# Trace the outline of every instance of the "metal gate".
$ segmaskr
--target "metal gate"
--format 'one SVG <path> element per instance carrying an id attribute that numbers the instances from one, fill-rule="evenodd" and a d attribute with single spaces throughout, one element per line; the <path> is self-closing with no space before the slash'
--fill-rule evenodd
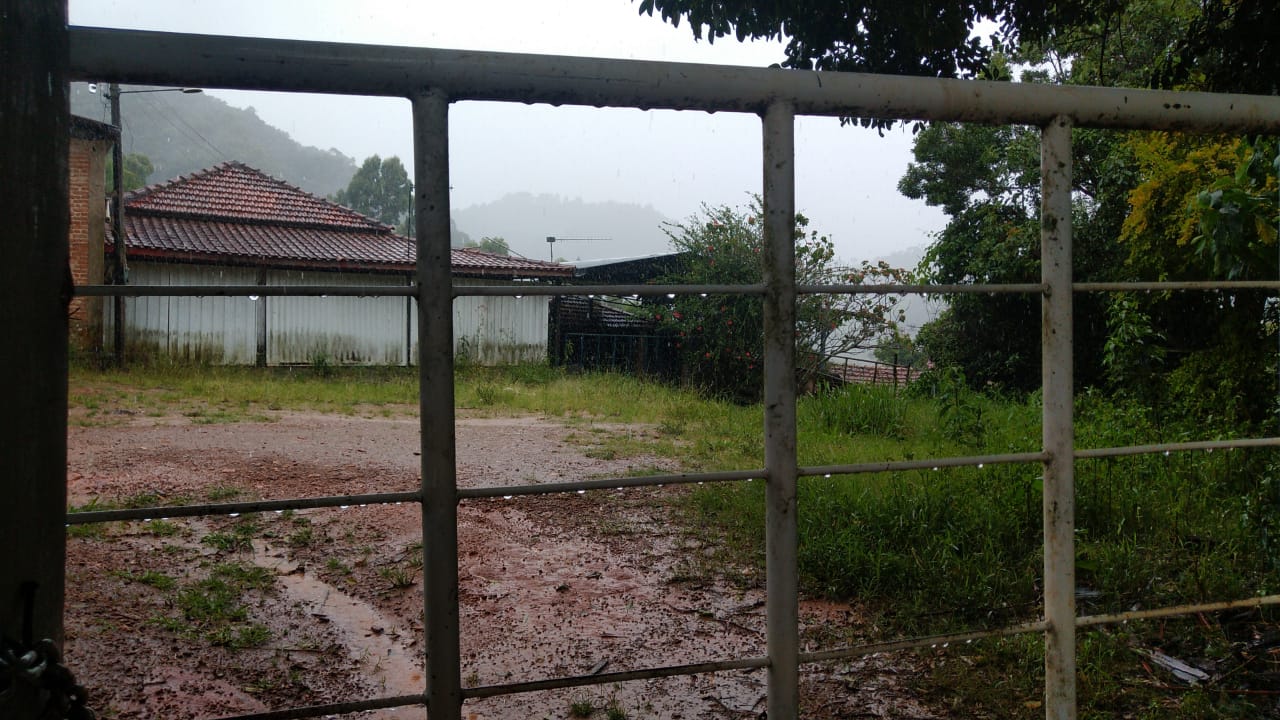
<path id="1" fill-rule="evenodd" d="M 1071 130 L 1077 127 L 1280 133 L 1280 98 L 1019 84 L 438 50 L 77 28 L 50 42 L 70 44 L 69 70 L 50 59 L 50 84 L 74 80 L 404 97 L 413 103 L 416 177 L 415 206 L 419 265 L 412 287 L 80 287 L 77 295 L 346 295 L 411 297 L 418 303 L 421 399 L 422 483 L 419 491 L 165 508 L 166 517 L 398 502 L 421 503 L 427 674 L 423 693 L 283 711 L 245 717 L 300 718 L 409 705 L 425 705 L 434 720 L 458 720 L 464 700 L 550 689 L 745 668 L 767 668 L 769 719 L 796 719 L 800 665 L 987 636 L 1042 633 L 1045 644 L 1045 706 L 1047 718 L 1075 718 L 1076 628 L 1224 608 L 1278 604 L 1280 595 L 1105 615 L 1077 617 L 1074 598 L 1074 459 L 1215 448 L 1280 446 L 1280 437 L 1131 447 L 1076 449 L 1073 436 L 1072 293 L 1147 289 L 1280 288 L 1280 282 L 1072 284 Z M 709 293 L 760 297 L 765 309 L 764 467 L 728 472 L 590 480 L 548 485 L 462 489 L 456 487 L 451 302 L 461 296 Z M 728 482 L 766 477 L 767 655 L 614 673 L 465 688 L 460 678 L 457 504 L 475 498 L 712 481 Z M 469 100 L 751 113 L 762 117 L 765 253 L 762 283 L 736 286 L 578 286 L 570 288 L 452 286 L 449 263 L 449 105 Z M 1042 619 L 1002 629 L 801 653 L 798 632 L 796 488 L 800 478 L 995 463 L 1043 464 L 1044 605 Z M 796 297 L 815 293 L 1025 293 L 1042 297 L 1043 443 L 1040 452 L 800 468 L 797 458 L 794 334 Z M 1012 285 L 796 285 L 792 239 L 795 212 L 794 127 L 797 114 L 1034 125 L 1042 129 L 1042 277 L 1039 283 Z M 48 513 L 63 482 L 62 467 L 50 461 L 21 478 L 10 512 L 36 517 L 41 543 L 57 545 L 64 517 Z M 58 397 L 56 382 L 18 391 L 23 408 L 44 413 L 34 425 L 40 447 L 65 447 L 65 417 L 46 407 Z M 45 582 L 61 604 L 61 560 L 19 569 L 31 577 L 0 577 L 0 628 L 17 636 L 11 599 L 23 578 Z M 76 513 L 68 524 L 152 518 L 160 511 L 148 509 Z M 57 257 L 32 260 L 31 294 L 55 300 L 60 289 L 38 277 Z M 54 338 L 37 349 L 51 354 L 57 372 L 65 370 L 65 349 Z M 59 636 L 57 613 L 38 617 L 40 634 Z M 0 524 L 0 539 L 11 544 L 19 531 Z M 14 320 L 10 333 L 28 326 Z"/>

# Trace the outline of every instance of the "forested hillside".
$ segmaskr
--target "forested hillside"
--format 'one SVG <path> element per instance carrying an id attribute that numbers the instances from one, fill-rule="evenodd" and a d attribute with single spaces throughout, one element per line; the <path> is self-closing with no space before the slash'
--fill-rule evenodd
<path id="1" fill-rule="evenodd" d="M 186 94 L 175 92 L 136 93 L 139 87 L 125 86 L 121 101 L 125 152 L 146 155 L 155 168 L 147 183 L 155 183 L 231 160 L 239 160 L 318 195 L 328 196 L 345 187 L 356 170 L 356 161 L 335 149 L 324 150 L 299 144 L 283 131 L 269 125 L 258 117 L 252 109 L 239 109 L 207 94 Z M 110 113 L 104 85 L 92 94 L 85 83 L 73 83 L 71 95 L 72 113 L 91 119 L 110 122 Z"/>

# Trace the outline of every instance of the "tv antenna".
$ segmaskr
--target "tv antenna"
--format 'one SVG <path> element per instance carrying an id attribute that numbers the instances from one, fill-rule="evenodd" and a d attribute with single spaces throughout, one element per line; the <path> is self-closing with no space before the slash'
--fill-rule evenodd
<path id="1" fill-rule="evenodd" d="M 613 238 L 601 237 L 583 237 L 579 238 L 547 236 L 546 240 L 549 245 L 550 259 L 553 263 L 555 261 L 554 244 L 558 242 L 609 242 Z"/>

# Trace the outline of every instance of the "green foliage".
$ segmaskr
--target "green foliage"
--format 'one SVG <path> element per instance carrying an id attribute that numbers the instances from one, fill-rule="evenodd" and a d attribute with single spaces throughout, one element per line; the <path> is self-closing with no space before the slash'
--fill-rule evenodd
<path id="1" fill-rule="evenodd" d="M 383 159 L 376 154 L 367 158 L 352 178 L 348 186 L 334 195 L 333 200 L 388 225 L 396 226 L 411 212 L 413 199 L 413 185 L 401 160 L 394 156 Z"/>
<path id="2" fill-rule="evenodd" d="M 887 333 L 875 341 L 874 357 L 878 362 L 901 367 L 924 368 L 929 359 L 922 348 L 913 337 L 896 328 L 891 328 Z"/>
<path id="3" fill-rule="evenodd" d="M 124 156 L 123 189 L 127 192 L 146 186 L 149 179 L 155 171 L 153 164 L 147 156 L 139 153 L 131 153 Z M 111 193 L 114 187 L 114 171 L 112 166 L 114 162 L 114 156 L 108 156 L 106 171 L 106 192 Z"/>
<path id="4" fill-rule="evenodd" d="M 222 564 L 215 566 L 210 576 L 187 585 L 179 590 L 175 602 L 186 624 L 162 620 L 164 626 L 181 633 L 195 633 L 213 644 L 227 646 L 234 649 L 261 646 L 270 640 L 270 631 L 261 624 L 250 622 L 248 610 L 243 603 L 243 596 L 249 592 L 267 592 L 275 585 L 271 570 L 255 565 Z"/>
<path id="5" fill-rule="evenodd" d="M 898 394 L 892 386 L 876 385 L 850 385 L 838 391 L 817 394 L 804 405 L 806 416 L 831 431 L 851 435 L 873 435 L 891 439 L 902 438 L 905 434 L 908 415 L 906 402 Z"/>
<path id="6" fill-rule="evenodd" d="M 686 381 L 714 395 L 747 402 L 757 399 L 761 391 L 764 320 L 762 302 L 757 296 L 679 296 L 653 312 L 661 330 L 674 336 Z M 762 209 L 758 200 L 746 209 L 704 207 L 700 214 L 667 230 L 674 250 L 683 254 L 683 266 L 662 280 L 672 284 L 728 285 L 761 283 L 763 244 Z M 815 376 L 831 357 L 863 347 L 894 325 L 893 309 L 900 297 L 889 295 L 806 295 L 796 302 L 796 337 L 797 365 L 803 382 Z M 834 248 L 829 238 L 807 229 L 808 219 L 797 215 L 794 239 L 797 282 L 802 284 L 899 282 L 906 274 L 882 264 L 845 268 L 834 265 Z"/>
<path id="7" fill-rule="evenodd" d="M 501 255 L 510 255 L 510 248 L 508 243 L 503 237 L 482 237 L 479 242 L 468 240 L 463 243 L 463 247 L 473 247 L 483 251 Z"/>

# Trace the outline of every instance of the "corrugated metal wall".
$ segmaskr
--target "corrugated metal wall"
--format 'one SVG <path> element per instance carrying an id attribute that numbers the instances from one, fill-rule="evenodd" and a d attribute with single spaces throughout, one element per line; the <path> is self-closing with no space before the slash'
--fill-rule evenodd
<path id="1" fill-rule="evenodd" d="M 265 361 L 269 364 L 374 364 L 397 365 L 417 362 L 417 313 L 410 298 L 319 297 L 195 298 L 144 297 L 126 299 L 127 342 L 131 352 L 217 364 L 253 364 L 258 360 L 259 305 L 265 306 Z M 546 361 L 549 297 L 460 297 L 453 302 L 455 350 L 460 360 L 489 365 Z M 134 261 L 130 267 L 130 283 L 142 285 L 244 284 L 295 285 L 339 284 L 401 286 L 409 282 L 404 276 L 183 265 Z M 459 278 L 456 285 L 515 284 L 503 281 Z M 106 305 L 107 338 L 111 337 L 112 317 Z"/>
<path id="2" fill-rule="evenodd" d="M 453 303 L 455 355 L 460 362 L 467 361 L 488 365 L 494 365 L 545 361 L 547 357 L 549 310 L 550 298 L 545 296 L 529 297 L 458 297 Z M 475 285 L 511 285 L 519 283 L 483 279 L 455 278 L 454 286 Z"/>
<path id="3" fill-rule="evenodd" d="M 132 355 L 167 357 L 175 360 L 227 364 L 254 364 L 256 354 L 256 301 L 241 297 L 139 297 L 124 299 L 127 327 L 126 346 Z M 258 272 L 252 269 L 153 264 L 137 262 L 130 264 L 130 283 L 140 285 L 255 284 Z"/>
<path id="4" fill-rule="evenodd" d="M 267 303 L 267 364 L 354 364 L 405 365 L 409 323 L 405 298 L 318 297 L 271 297 L 258 300 Z M 373 274 L 291 271 L 272 271 L 266 272 L 266 285 L 340 285 L 405 286 L 406 277 Z"/>

